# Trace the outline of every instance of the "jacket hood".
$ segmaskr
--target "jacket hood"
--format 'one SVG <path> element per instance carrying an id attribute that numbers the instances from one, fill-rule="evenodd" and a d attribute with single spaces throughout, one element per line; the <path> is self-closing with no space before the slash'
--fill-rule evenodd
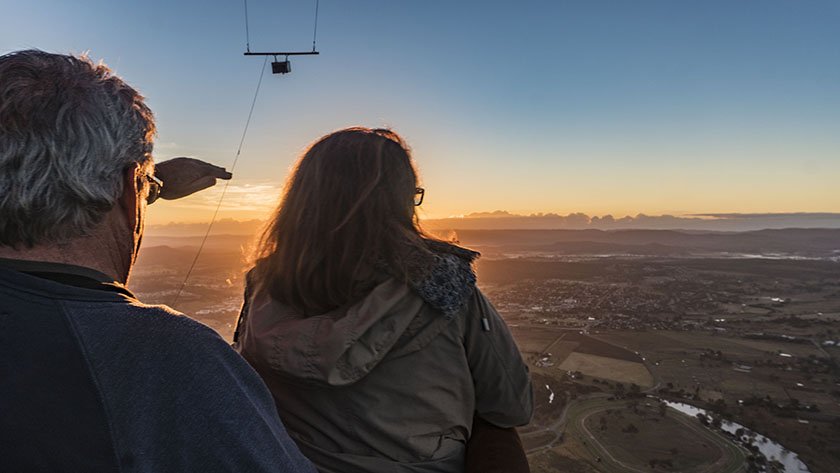
<path id="1" fill-rule="evenodd" d="M 391 352 L 409 353 L 425 346 L 466 306 L 475 287 L 475 276 L 470 263 L 479 254 L 447 244 L 451 251 L 432 249 L 431 256 L 410 267 L 407 282 L 392 277 L 376 285 L 364 298 L 350 305 L 317 315 L 305 315 L 296 309 L 274 300 L 265 290 L 246 297 L 245 320 L 246 327 L 238 347 L 249 359 L 282 376 L 308 382 L 338 386 L 352 384 L 360 380 Z"/>
<path id="2" fill-rule="evenodd" d="M 305 316 L 297 310 L 276 301 L 266 294 L 258 294 L 250 304 L 249 325 L 243 344 L 246 350 L 251 351 L 250 345 L 255 343 L 261 359 L 268 363 L 268 368 L 284 376 L 333 385 L 346 385 L 361 379 L 389 352 L 412 320 L 422 309 L 424 301 L 412 294 L 407 286 L 392 279 L 378 285 L 362 300 L 350 306 L 314 316 Z"/>

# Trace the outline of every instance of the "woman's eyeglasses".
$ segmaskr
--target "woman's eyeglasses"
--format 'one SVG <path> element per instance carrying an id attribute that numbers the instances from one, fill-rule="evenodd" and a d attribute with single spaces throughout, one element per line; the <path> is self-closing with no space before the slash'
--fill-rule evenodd
<path id="1" fill-rule="evenodd" d="M 147 195 L 147 204 L 151 204 L 155 202 L 159 197 L 163 186 L 163 182 L 158 178 L 150 174 L 148 174 L 145 176 L 150 186 L 148 197 Z"/>
<path id="2" fill-rule="evenodd" d="M 425 189 L 420 187 L 415 188 L 414 204 L 415 206 L 419 206 L 423 203 L 425 193 Z"/>

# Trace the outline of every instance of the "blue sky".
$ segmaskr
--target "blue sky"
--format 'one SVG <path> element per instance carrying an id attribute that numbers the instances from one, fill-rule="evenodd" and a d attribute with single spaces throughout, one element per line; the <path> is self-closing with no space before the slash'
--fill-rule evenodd
<path id="1" fill-rule="evenodd" d="M 517 213 L 581 211 L 597 215 L 646 213 L 840 211 L 840 27 L 840 1 L 460 1 L 321 1 L 317 57 L 292 58 L 293 73 L 283 77 L 266 74 L 253 120 L 222 216 L 248 218 L 264 214 L 274 202 L 290 165 L 308 143 L 328 131 L 348 125 L 392 126 L 411 142 L 428 191 L 425 211 L 431 217 L 501 209 Z M 50 1 L 0 2 L 0 52 L 32 47 L 61 52 L 84 52 L 105 61 L 146 95 L 159 120 L 158 156 L 195 155 L 226 166 L 232 162 L 263 59 L 245 56 L 244 2 L 190 1 Z M 314 1 L 248 1 L 252 50 L 311 49 Z M 206 219 L 219 190 L 181 202 L 156 206 L 151 222 Z"/>

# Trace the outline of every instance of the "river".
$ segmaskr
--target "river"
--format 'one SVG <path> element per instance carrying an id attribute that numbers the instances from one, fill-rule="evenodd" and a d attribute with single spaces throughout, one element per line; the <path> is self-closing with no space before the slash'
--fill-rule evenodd
<path id="1" fill-rule="evenodd" d="M 754 445 L 768 460 L 774 460 L 783 465 L 785 473 L 810 473 L 807 467 L 799 458 L 796 454 L 788 450 L 778 443 L 765 436 L 754 432 L 740 424 L 721 419 L 721 429 L 726 432 L 734 435 L 738 429 L 743 429 L 745 434 L 742 440 L 746 443 Z M 682 413 L 695 418 L 699 414 L 709 415 L 708 411 L 688 404 L 668 401 L 663 401 L 670 407 Z"/>

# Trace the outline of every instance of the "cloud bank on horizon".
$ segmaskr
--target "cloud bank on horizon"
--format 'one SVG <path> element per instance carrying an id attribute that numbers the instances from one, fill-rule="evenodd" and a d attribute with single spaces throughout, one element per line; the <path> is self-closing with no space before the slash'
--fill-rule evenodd
<path id="1" fill-rule="evenodd" d="M 491 212 L 478 212 L 452 218 L 424 220 L 423 225 L 431 230 L 448 229 L 462 230 L 543 229 L 597 229 L 608 230 L 631 229 L 691 230 L 700 231 L 747 231 L 767 229 L 794 228 L 840 228 L 840 213 L 702 213 L 679 216 L 638 214 L 634 216 L 615 217 L 611 215 L 597 216 L 590 216 L 584 213 L 572 213 L 565 215 L 552 213 L 523 215 L 498 210 Z"/>

